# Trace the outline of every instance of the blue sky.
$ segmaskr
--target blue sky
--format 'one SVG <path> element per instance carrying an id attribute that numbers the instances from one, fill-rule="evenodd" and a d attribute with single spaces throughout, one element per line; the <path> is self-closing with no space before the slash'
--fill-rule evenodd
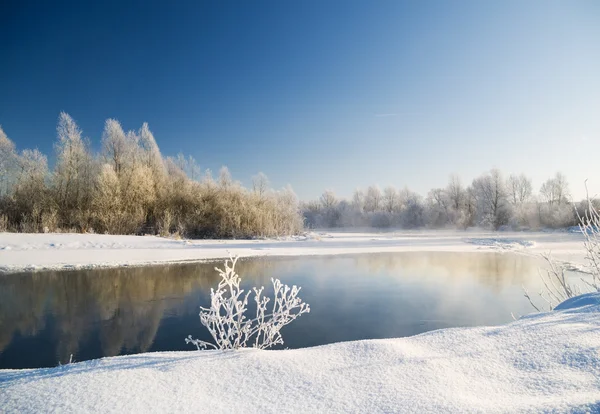
<path id="1" fill-rule="evenodd" d="M 203 169 L 228 165 L 234 177 L 246 183 L 258 170 L 266 173 L 276 188 L 290 183 L 302 199 L 317 197 L 326 187 L 346 197 L 356 188 L 371 184 L 407 186 L 423 194 L 433 187 L 444 186 L 450 173 L 458 173 L 465 183 L 491 167 L 532 176 L 535 189 L 558 170 L 567 175 L 574 197 L 584 196 L 583 180 L 589 178 L 591 191 L 600 192 L 600 171 L 596 158 L 600 151 L 600 2 L 592 1 L 265 1 L 118 2 L 48 2 L 4 1 L 0 7 L 0 124 L 20 149 L 34 147 L 51 154 L 58 114 L 66 110 L 98 147 L 105 118 L 119 118 L 125 129 L 136 129 L 147 120 L 164 154 L 174 155 L 181 151 L 195 157 Z"/>

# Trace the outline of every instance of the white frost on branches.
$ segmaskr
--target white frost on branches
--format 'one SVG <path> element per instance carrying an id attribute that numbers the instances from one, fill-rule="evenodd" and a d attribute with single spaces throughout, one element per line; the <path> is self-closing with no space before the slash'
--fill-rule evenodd
<path id="1" fill-rule="evenodd" d="M 280 331 L 282 327 L 290 323 L 304 313 L 310 313 L 310 307 L 298 297 L 300 287 L 283 285 L 278 279 L 272 279 L 274 291 L 274 298 L 272 306 L 268 306 L 271 301 L 269 297 L 263 296 L 264 287 L 246 292 L 240 288 L 240 277 L 234 270 L 238 258 L 231 258 L 225 261 L 224 269 L 215 268 L 222 278 L 216 290 L 211 289 L 211 308 L 200 307 L 200 321 L 209 331 L 215 343 L 194 339 L 190 335 L 185 339 L 186 343 L 192 343 L 200 350 L 210 347 L 217 349 L 237 349 L 250 346 L 261 349 L 265 349 L 284 342 Z M 253 291 L 256 304 L 256 317 L 250 320 L 246 315 L 248 300 Z"/>
<path id="2" fill-rule="evenodd" d="M 600 293 L 600 212 L 588 198 L 588 208 L 585 212 L 583 217 L 579 217 L 580 222 L 579 227 L 584 237 L 584 245 L 586 252 L 586 257 L 592 278 L 592 282 L 584 281 L 588 286 L 588 287 Z"/>
<path id="3" fill-rule="evenodd" d="M 549 267 L 546 271 L 545 275 L 540 271 L 540 278 L 545 288 L 538 293 L 539 297 L 546 303 L 548 312 L 553 310 L 557 305 L 570 298 L 582 294 L 580 286 L 571 284 L 567 279 L 566 274 L 566 268 L 564 264 L 556 262 L 550 254 L 541 254 L 542 258 L 546 261 Z M 535 304 L 526 288 L 523 286 L 524 295 L 529 301 L 532 306 L 539 312 L 545 310 Z"/>
<path id="4" fill-rule="evenodd" d="M 591 276 L 591 281 L 581 279 L 590 292 L 600 292 L 600 213 L 594 205 L 593 201 L 588 196 L 587 201 L 588 206 L 583 215 L 577 213 L 579 220 L 579 227 L 581 232 L 584 237 L 584 246 L 586 253 L 586 259 L 588 263 L 588 271 Z M 566 269 L 564 264 L 556 263 L 554 259 L 549 255 L 542 255 L 549 265 L 546 275 L 540 274 L 545 289 L 539 293 L 540 298 L 547 304 L 549 310 L 551 310 L 560 303 L 570 298 L 586 292 L 580 286 L 569 283 L 565 275 Z M 523 287 L 525 296 L 533 307 L 538 311 L 542 311 L 541 307 L 536 306 L 527 290 Z"/>

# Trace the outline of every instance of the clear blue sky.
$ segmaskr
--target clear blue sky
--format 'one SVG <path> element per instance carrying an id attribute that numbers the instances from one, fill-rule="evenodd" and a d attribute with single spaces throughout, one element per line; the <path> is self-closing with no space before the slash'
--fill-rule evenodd
<path id="1" fill-rule="evenodd" d="M 105 118 L 119 118 L 125 129 L 136 129 L 147 120 L 164 154 L 174 155 L 180 151 L 195 157 L 202 168 L 216 169 L 227 164 L 235 178 L 247 183 L 258 170 L 266 173 L 276 188 L 290 183 L 302 199 L 317 197 L 326 187 L 348 197 L 354 188 L 371 184 L 407 186 L 424 194 L 432 187 L 445 186 L 449 173 L 459 173 L 465 183 L 491 167 L 532 176 L 535 190 L 558 169 L 568 176 L 574 196 L 583 196 L 583 180 L 589 177 L 592 190 L 600 192 L 600 19 L 600 2 L 596 1 L 297 1 L 66 2 L 4 1 L 0 4 L 0 123 L 19 148 L 36 147 L 51 154 L 59 111 L 69 112 L 98 148 Z"/>

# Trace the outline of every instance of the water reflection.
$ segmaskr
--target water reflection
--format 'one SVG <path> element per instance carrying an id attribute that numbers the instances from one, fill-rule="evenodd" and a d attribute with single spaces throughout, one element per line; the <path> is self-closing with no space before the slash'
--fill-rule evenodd
<path id="1" fill-rule="evenodd" d="M 537 273 L 540 262 L 527 257 L 509 254 L 481 253 L 403 253 L 350 256 L 247 260 L 239 262 L 238 269 L 246 286 L 269 285 L 271 277 L 276 276 L 286 283 L 302 285 L 302 296 L 311 306 L 311 313 L 285 328 L 286 347 L 300 347 L 353 339 L 405 336 L 443 327 L 504 323 L 510 320 L 510 312 L 527 313 L 531 310 L 521 291 L 522 284 L 534 290 L 539 288 Z M 198 305 L 207 305 L 210 289 L 218 280 L 213 263 L 142 268 L 132 268 L 5 275 L 0 277 L 0 368 L 14 368 L 52 366 L 69 360 L 71 354 L 78 360 L 149 351 L 190 349 L 182 340 L 189 334 L 209 340 L 198 321 Z"/>

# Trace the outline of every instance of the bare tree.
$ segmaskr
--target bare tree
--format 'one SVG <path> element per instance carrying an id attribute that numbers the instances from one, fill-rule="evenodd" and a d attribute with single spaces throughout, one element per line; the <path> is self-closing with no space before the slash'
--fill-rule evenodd
<path id="1" fill-rule="evenodd" d="M 381 207 L 381 202 L 382 196 L 381 191 L 378 186 L 373 185 L 373 186 L 368 187 L 367 192 L 365 198 L 365 212 L 372 212 L 379 211 Z"/>
<path id="2" fill-rule="evenodd" d="M 364 192 L 360 189 L 356 189 L 353 194 L 352 203 L 351 203 L 354 208 L 358 211 L 362 213 L 364 211 L 365 203 L 365 197 Z"/>
<path id="3" fill-rule="evenodd" d="M 549 179 L 541 186 L 540 190 L 540 194 L 545 201 L 551 206 L 555 204 L 563 204 L 570 199 L 570 195 L 568 183 L 565 176 L 561 173 L 557 172 L 554 178 Z"/>
<path id="4" fill-rule="evenodd" d="M 451 174 L 448 185 L 446 189 L 446 193 L 452 207 L 455 211 L 459 211 L 463 203 L 463 200 L 465 196 L 463 187 L 462 186 L 460 178 L 455 174 Z"/>
<path id="5" fill-rule="evenodd" d="M 496 229 L 508 221 L 506 206 L 506 191 L 504 181 L 501 172 L 496 169 L 492 169 L 489 173 L 485 174 L 480 177 L 475 179 L 472 184 L 475 196 L 481 215 L 481 224 L 487 224 L 492 225 Z"/>
<path id="6" fill-rule="evenodd" d="M 531 197 L 532 193 L 532 187 L 531 180 L 523 174 L 518 175 L 511 174 L 507 181 L 507 190 L 509 197 L 510 202 L 515 206 L 519 206 L 523 204 L 528 201 Z"/>
<path id="7" fill-rule="evenodd" d="M 337 199 L 333 191 L 329 190 L 327 190 L 321 195 L 320 200 L 322 208 L 326 210 L 328 209 L 332 209 L 336 206 L 337 202 Z"/>
<path id="8" fill-rule="evenodd" d="M 392 213 L 398 211 L 400 207 L 400 198 L 398 192 L 395 187 L 391 186 L 387 186 L 384 190 L 382 201 L 385 209 L 388 213 Z"/>
<path id="9" fill-rule="evenodd" d="M 560 172 L 557 172 L 554 179 L 555 191 L 554 190 L 557 203 L 561 204 L 569 202 L 571 196 L 570 194 L 569 185 L 565 175 Z"/>
<path id="10" fill-rule="evenodd" d="M 444 189 L 438 188 L 430 190 L 427 197 L 427 201 L 429 220 L 429 224 L 435 227 L 439 227 L 444 226 L 451 222 L 450 212 L 451 204 L 448 195 Z"/>
<path id="11" fill-rule="evenodd" d="M 461 219 L 461 226 L 465 229 L 473 225 L 476 217 L 477 201 L 474 188 L 470 185 L 465 191 L 465 206 L 463 212 L 463 216 Z"/>

